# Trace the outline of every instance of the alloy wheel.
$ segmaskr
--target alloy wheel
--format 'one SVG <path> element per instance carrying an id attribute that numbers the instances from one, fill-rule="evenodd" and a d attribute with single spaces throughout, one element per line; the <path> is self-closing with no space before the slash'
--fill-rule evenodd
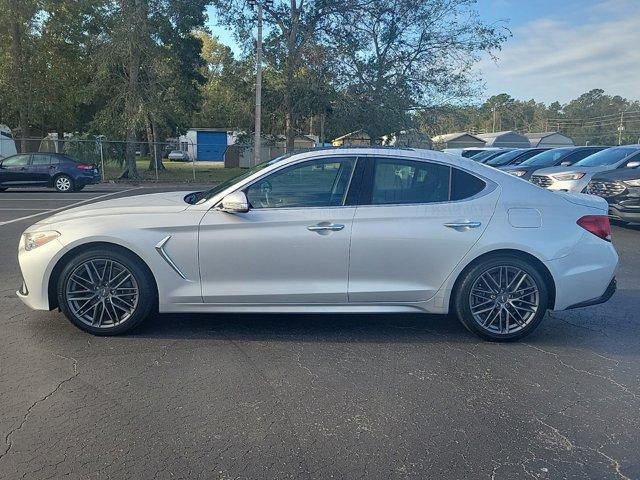
<path id="1" fill-rule="evenodd" d="M 135 278 L 129 269 L 119 262 L 106 258 L 95 258 L 82 263 L 74 269 L 68 279 L 65 289 L 65 298 L 70 311 L 75 317 L 88 326 L 106 329 L 116 327 L 129 319 L 135 311 L 139 301 L 139 289 Z"/>
<path id="2" fill-rule="evenodd" d="M 529 273 L 517 267 L 502 265 L 490 268 L 477 277 L 471 289 L 469 297 L 469 306 L 475 322 L 483 329 L 494 334 L 510 334 L 518 332 L 527 326 L 535 318 L 540 306 L 540 292 L 535 280 Z"/>

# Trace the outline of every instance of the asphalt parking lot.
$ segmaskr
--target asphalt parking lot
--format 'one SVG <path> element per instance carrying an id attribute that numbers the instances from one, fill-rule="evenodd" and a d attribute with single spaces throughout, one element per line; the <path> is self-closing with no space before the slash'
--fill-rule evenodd
<path id="1" fill-rule="evenodd" d="M 640 227 L 614 227 L 614 242 L 621 256 L 618 292 L 609 303 L 591 308 L 549 314 L 539 329 L 522 343 L 490 344 L 468 334 L 458 322 L 448 317 L 411 315 L 160 315 L 129 335 L 111 338 L 92 337 L 75 328 L 58 312 L 32 312 L 22 305 L 14 293 L 21 280 L 15 250 L 21 232 L 44 214 L 82 202 L 152 192 L 158 187 L 93 186 L 80 193 L 59 195 L 45 190 L 9 190 L 0 196 L 0 479 L 91 478 L 225 479 L 432 478 L 554 478 L 640 479 Z"/>

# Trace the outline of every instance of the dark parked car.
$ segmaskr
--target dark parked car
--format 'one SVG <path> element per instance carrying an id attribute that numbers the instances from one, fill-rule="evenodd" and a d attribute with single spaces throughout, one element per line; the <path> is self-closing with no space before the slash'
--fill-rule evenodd
<path id="1" fill-rule="evenodd" d="M 624 168 L 601 173 L 594 176 L 586 188 L 586 193 L 596 195 L 605 199 L 609 204 L 609 213 L 612 218 L 625 222 L 640 222 L 640 169 L 636 168 Z"/>
<path id="2" fill-rule="evenodd" d="M 19 154 L 8 157 L 0 161 L 0 191 L 16 186 L 44 186 L 51 187 L 61 192 L 79 191 L 87 185 L 99 183 L 101 179 L 100 171 L 96 165 L 77 161 L 63 154 L 51 153 L 34 153 L 30 154 Z"/>
<path id="3" fill-rule="evenodd" d="M 509 151 L 503 154 L 485 161 L 484 164 L 497 168 L 510 165 L 518 165 L 538 154 L 549 149 L 547 148 L 525 148 L 521 149 L 517 149 Z"/>
<path id="4" fill-rule="evenodd" d="M 510 174 L 524 179 L 529 180 L 535 171 L 544 168 L 558 166 L 569 166 L 591 155 L 607 148 L 606 146 L 586 146 L 582 147 L 566 147 L 556 148 L 539 153 L 518 165 L 512 166 L 501 167 L 501 169 Z"/>
<path id="5" fill-rule="evenodd" d="M 475 161 L 481 163 L 485 163 L 489 160 L 498 157 L 507 153 L 513 149 L 508 149 L 504 149 L 494 150 L 487 150 L 479 153 L 470 157 Z"/>

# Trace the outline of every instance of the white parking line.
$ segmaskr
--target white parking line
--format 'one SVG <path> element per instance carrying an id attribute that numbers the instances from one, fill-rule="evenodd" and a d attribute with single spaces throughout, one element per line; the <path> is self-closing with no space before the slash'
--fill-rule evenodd
<path id="1" fill-rule="evenodd" d="M 99 199 L 111 196 L 136 190 L 143 188 L 144 187 L 136 187 L 134 188 L 128 189 L 114 192 L 95 197 L 90 198 L 85 200 L 61 207 L 44 211 L 34 214 L 18 218 L 3 222 L 0 222 L 0 226 L 1 226 L 13 223 L 32 218 L 45 214 L 63 210 L 69 208 L 77 206 Z"/>

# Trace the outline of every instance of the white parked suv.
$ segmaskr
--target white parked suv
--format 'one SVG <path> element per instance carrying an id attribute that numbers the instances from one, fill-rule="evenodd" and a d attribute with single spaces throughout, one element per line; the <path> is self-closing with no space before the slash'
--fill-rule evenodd
<path id="1" fill-rule="evenodd" d="M 612 147 L 598 152 L 570 166 L 549 167 L 535 171 L 530 180 L 533 183 L 541 187 L 558 191 L 583 192 L 593 176 L 597 173 L 608 171 L 620 168 L 634 168 L 640 166 L 640 145 L 630 145 L 626 146 Z"/>
<path id="2" fill-rule="evenodd" d="M 199 192 L 170 192 L 115 199 L 69 209 L 39 222 L 24 231 L 19 244 L 19 260 L 24 282 L 17 295 L 30 307 L 42 311 L 59 307 L 74 325 L 96 335 L 112 335 L 132 329 L 157 309 L 161 312 L 399 312 L 454 313 L 468 329 L 489 340 L 507 341 L 521 338 L 536 328 L 548 309 L 562 310 L 605 302 L 613 295 L 618 256 L 611 242 L 606 200 L 590 195 L 553 193 L 475 161 L 428 150 L 368 148 L 348 148 L 306 152 L 274 159 L 212 189 Z"/>

